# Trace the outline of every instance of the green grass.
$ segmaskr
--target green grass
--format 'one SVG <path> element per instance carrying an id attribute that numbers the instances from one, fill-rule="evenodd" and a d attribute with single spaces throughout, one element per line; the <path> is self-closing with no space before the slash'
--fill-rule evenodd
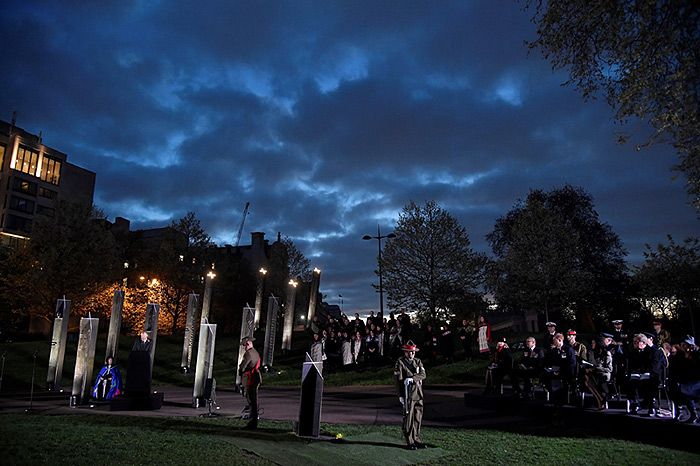
<path id="1" fill-rule="evenodd" d="M 336 442 L 301 439 L 292 434 L 290 423 L 278 421 L 261 421 L 260 430 L 253 432 L 240 430 L 243 421 L 229 418 L 210 419 L 196 418 L 157 418 L 87 414 L 58 415 L 24 414 L 0 414 L 0 449 L 3 453 L 3 464 L 77 464 L 274 464 L 377 464 L 388 465 L 413 463 L 454 465 L 459 464 L 574 464 L 578 465 L 611 464 L 659 465 L 664 464 L 700 464 L 700 455 L 613 438 L 575 438 L 562 434 L 532 435 L 520 433 L 475 429 L 423 428 L 423 439 L 433 448 L 415 452 L 402 449 L 399 426 L 323 425 L 323 432 L 329 435 L 342 434 L 343 440 Z"/>
<path id="2" fill-rule="evenodd" d="M 38 341 L 0 343 L 0 354 L 6 353 L 5 368 L 1 392 L 16 391 L 28 391 L 31 384 L 33 355 L 36 350 L 35 390 L 45 389 L 50 347 L 50 336 Z M 189 386 L 193 384 L 196 361 L 196 341 L 192 360 L 192 373 L 182 374 L 180 369 L 183 340 L 182 336 L 162 336 L 157 339 L 153 376 L 154 386 L 164 385 Z M 304 335 L 297 335 L 291 354 L 274 356 L 274 371 L 264 375 L 264 385 L 295 386 L 300 383 L 302 362 L 309 338 Z M 482 379 L 486 364 L 486 360 L 476 360 L 472 362 L 460 361 L 450 364 L 426 364 L 430 384 L 458 384 Z M 369 368 L 345 372 L 324 372 L 325 386 L 374 385 L 393 384 L 391 363 L 374 369 Z M 219 386 L 231 386 L 235 380 L 235 369 L 238 352 L 238 343 L 235 337 L 228 335 L 217 335 L 214 365 L 214 375 Z M 71 388 L 76 355 L 77 337 L 66 344 L 62 385 Z M 128 377 L 126 362 L 134 337 L 122 335 L 117 356 L 123 374 Z M 102 364 L 106 346 L 106 335 L 101 334 L 98 340 L 93 375 L 97 374 Z"/>

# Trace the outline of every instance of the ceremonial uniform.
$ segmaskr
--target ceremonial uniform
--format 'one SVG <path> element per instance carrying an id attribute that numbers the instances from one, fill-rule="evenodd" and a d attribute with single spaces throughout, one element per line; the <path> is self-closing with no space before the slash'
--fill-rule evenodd
<path id="1" fill-rule="evenodd" d="M 260 357 L 258 352 L 252 345 L 253 338 L 247 337 L 242 340 L 241 344 L 246 345 L 249 341 L 250 345 L 246 350 L 244 354 L 238 370 L 240 376 L 245 377 L 245 392 L 246 400 L 250 407 L 250 417 L 247 427 L 252 429 L 257 428 L 258 414 L 258 389 L 262 381 L 262 377 L 260 371 Z"/>
<path id="2" fill-rule="evenodd" d="M 409 449 L 424 448 L 420 435 L 420 431 L 423 413 L 424 399 L 422 384 L 426 377 L 425 370 L 420 360 L 414 357 L 411 353 L 419 349 L 409 340 L 406 345 L 403 345 L 404 355 L 395 363 L 394 374 L 398 395 L 403 405 L 403 419 L 402 430 Z"/>
<path id="3" fill-rule="evenodd" d="M 576 354 L 571 346 L 563 345 L 560 347 L 554 346 L 545 354 L 543 378 L 548 389 L 553 397 L 553 401 L 557 404 L 563 403 L 566 394 L 574 385 L 577 363 L 576 358 Z"/>
<path id="4" fill-rule="evenodd" d="M 513 383 L 514 388 L 519 392 L 520 390 L 519 383 L 519 379 L 523 379 L 523 390 L 526 397 L 531 398 L 533 394 L 533 388 L 532 381 L 533 377 L 539 377 L 543 368 L 544 352 L 541 348 L 533 347 L 532 349 L 528 348 L 524 350 L 523 355 L 514 371 L 515 379 Z"/>

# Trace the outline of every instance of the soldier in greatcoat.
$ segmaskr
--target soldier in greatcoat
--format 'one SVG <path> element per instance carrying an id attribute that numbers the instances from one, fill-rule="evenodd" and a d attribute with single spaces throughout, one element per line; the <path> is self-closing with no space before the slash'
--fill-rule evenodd
<path id="1" fill-rule="evenodd" d="M 410 340 L 402 346 L 403 356 L 396 361 L 394 372 L 399 399 L 403 407 L 403 418 L 402 431 L 406 440 L 408 450 L 413 450 L 427 447 L 421 442 L 420 433 L 424 403 L 424 397 L 422 384 L 426 377 L 425 370 L 420 360 L 414 357 L 419 348 Z"/>

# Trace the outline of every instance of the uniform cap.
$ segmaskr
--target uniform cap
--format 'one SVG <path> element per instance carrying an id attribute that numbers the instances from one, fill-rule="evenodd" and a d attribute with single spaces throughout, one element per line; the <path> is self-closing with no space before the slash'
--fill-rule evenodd
<path id="1" fill-rule="evenodd" d="M 415 344 L 412 340 L 408 340 L 402 347 L 403 351 L 419 351 L 418 347 Z"/>
<path id="2" fill-rule="evenodd" d="M 612 321 L 613 324 L 622 324 L 624 320 L 618 319 Z"/>
<path id="3" fill-rule="evenodd" d="M 548 326 L 552 326 L 556 327 L 556 323 L 549 321 L 550 322 L 546 322 L 545 326 L 550 327 Z"/>
<path id="4" fill-rule="evenodd" d="M 614 338 L 612 334 L 604 332 L 603 332 L 600 334 L 601 338 Z"/>
<path id="5" fill-rule="evenodd" d="M 240 344 L 241 346 L 246 344 L 249 340 L 251 342 L 255 341 L 255 338 L 251 336 L 246 337 L 242 338 Z"/>
<path id="6" fill-rule="evenodd" d="M 574 330 L 570 329 L 567 331 L 567 335 L 571 335 L 576 336 L 577 334 L 578 333 Z"/>

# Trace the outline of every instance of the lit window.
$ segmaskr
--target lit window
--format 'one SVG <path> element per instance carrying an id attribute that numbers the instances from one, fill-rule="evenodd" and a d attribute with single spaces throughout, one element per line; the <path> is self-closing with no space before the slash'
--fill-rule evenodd
<path id="1" fill-rule="evenodd" d="M 19 171 L 25 173 L 36 176 L 37 166 L 38 162 L 39 154 L 25 147 L 20 146 L 17 153 L 17 157 L 15 163 L 14 169 Z"/>
<path id="2" fill-rule="evenodd" d="M 61 161 L 54 159 L 50 157 L 44 156 L 42 161 L 41 174 L 40 178 L 43 180 L 58 186 L 60 177 Z"/>

